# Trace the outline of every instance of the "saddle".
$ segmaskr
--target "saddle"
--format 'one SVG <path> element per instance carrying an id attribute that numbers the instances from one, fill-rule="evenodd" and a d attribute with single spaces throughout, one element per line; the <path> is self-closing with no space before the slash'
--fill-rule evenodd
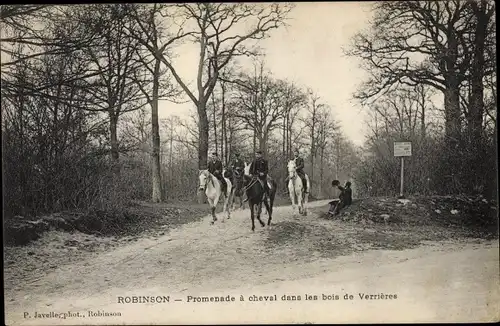
<path id="1" fill-rule="evenodd" d="M 220 183 L 221 188 L 221 192 L 225 194 L 226 196 L 227 194 L 227 184 L 222 175 L 218 176 L 215 176 L 216 178 Z"/>
<path id="2" fill-rule="evenodd" d="M 307 183 L 306 174 L 303 172 L 301 172 L 297 171 L 297 177 L 301 178 L 302 184 L 305 190 L 307 187 Z M 288 176 L 287 179 L 288 180 L 289 180 Z"/>

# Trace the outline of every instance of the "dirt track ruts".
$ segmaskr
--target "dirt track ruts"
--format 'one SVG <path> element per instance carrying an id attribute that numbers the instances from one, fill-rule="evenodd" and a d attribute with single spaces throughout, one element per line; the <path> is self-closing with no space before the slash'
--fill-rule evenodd
<path id="1" fill-rule="evenodd" d="M 165 315 L 165 306 L 133 305 L 118 305 L 116 296 L 166 294 L 181 298 L 202 293 L 251 293 L 292 292 L 317 291 L 335 292 L 350 291 L 397 292 L 401 294 L 397 302 L 386 303 L 376 309 L 390 309 L 394 313 L 384 321 L 404 318 L 400 311 L 406 311 L 410 322 L 422 317 L 421 321 L 450 321 L 468 317 L 478 321 L 498 317 L 498 256 L 491 256 L 499 246 L 494 242 L 466 243 L 462 241 L 434 243 L 402 251 L 368 250 L 357 242 L 357 250 L 339 251 L 338 256 L 323 256 L 318 248 L 307 248 L 308 242 L 301 242 L 300 233 L 294 241 L 275 242 L 269 241 L 272 231 L 287 223 L 294 225 L 314 225 L 327 228 L 332 237 L 349 243 L 354 242 L 338 224 L 322 220 L 315 214 L 305 217 L 293 215 L 289 207 L 276 207 L 272 226 L 263 228 L 257 224 L 255 233 L 250 231 L 251 224 L 248 210 L 233 212 L 232 219 L 210 225 L 208 216 L 200 221 L 184 225 L 156 239 L 144 239 L 56 269 L 18 291 L 6 294 L 6 320 L 8 324 L 44 324 L 45 320 L 23 318 L 23 312 L 95 310 L 106 309 L 128 313 L 128 318 L 110 320 L 105 318 L 80 319 L 51 319 L 47 324 L 62 323 L 136 323 L 259 322 L 265 321 L 284 322 L 331 322 L 373 320 L 384 314 L 375 309 L 379 303 L 361 302 L 358 308 L 366 311 L 352 320 L 355 307 L 341 304 L 343 312 L 336 315 L 327 315 L 318 308 L 330 309 L 320 300 L 306 312 L 281 315 L 283 319 L 276 319 L 276 311 L 288 311 L 295 303 L 280 302 L 275 304 L 276 310 L 269 310 L 269 303 L 242 304 L 223 313 L 215 313 L 223 306 L 179 304 L 175 309 L 169 306 L 169 313 Z M 253 320 L 238 319 L 229 312 L 242 307 L 241 315 Z M 445 300 L 455 303 L 455 308 L 446 308 Z M 251 314 L 258 307 L 268 314 Z M 311 207 L 325 205 L 324 201 L 311 203 Z M 416 308 L 425 310 L 419 314 L 415 314 Z M 305 234 L 301 237 L 314 237 L 314 234 Z M 427 296 L 430 301 L 422 308 Z"/>

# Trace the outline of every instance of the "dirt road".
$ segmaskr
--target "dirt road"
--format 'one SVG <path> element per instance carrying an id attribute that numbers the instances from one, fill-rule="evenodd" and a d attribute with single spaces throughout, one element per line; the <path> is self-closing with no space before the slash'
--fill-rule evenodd
<path id="1" fill-rule="evenodd" d="M 248 210 L 233 213 L 231 220 L 210 225 L 208 216 L 199 222 L 187 224 L 157 238 L 148 238 L 56 268 L 28 284 L 22 284 L 6 293 L 6 323 L 10 325 L 59 324 L 126 324 L 261 323 L 265 322 L 282 323 L 395 322 L 457 322 L 498 320 L 500 306 L 498 241 L 467 240 L 430 241 L 428 237 L 405 236 L 391 229 L 356 228 L 340 222 L 320 219 L 315 213 L 303 218 L 293 215 L 290 207 L 277 207 L 271 228 L 257 226 L 256 232 L 252 233 Z M 169 303 L 119 303 L 121 297 L 126 301 L 135 296 L 169 297 Z M 194 297 L 209 297 L 234 296 L 234 302 L 192 302 Z M 380 250 L 389 242 L 404 250 Z M 315 202 L 310 206 L 322 206 L 326 202 Z M 381 293 L 385 299 L 376 299 Z"/>

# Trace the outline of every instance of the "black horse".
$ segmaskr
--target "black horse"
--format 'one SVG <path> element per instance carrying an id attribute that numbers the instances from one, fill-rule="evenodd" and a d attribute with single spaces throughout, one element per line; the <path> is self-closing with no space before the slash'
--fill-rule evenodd
<path id="1" fill-rule="evenodd" d="M 251 213 L 252 231 L 256 230 L 255 229 L 255 216 L 257 218 L 263 228 L 266 224 L 261 220 L 260 216 L 262 209 L 262 202 L 266 207 L 268 215 L 268 227 L 271 223 L 272 217 L 273 205 L 277 188 L 277 184 L 274 180 L 269 177 L 267 179 L 270 186 L 269 189 L 269 198 L 266 196 L 264 196 L 265 192 L 263 186 L 259 180 L 255 177 L 244 175 L 244 189 L 246 193 Z"/>
<path id="2" fill-rule="evenodd" d="M 244 172 L 243 170 L 235 169 L 236 170 L 231 170 L 231 175 L 230 177 L 233 184 L 232 192 L 233 191 L 231 206 L 232 205 L 233 210 L 236 198 L 237 196 L 239 199 L 239 208 L 241 209 L 243 206 L 243 196 L 244 192 L 243 187 L 244 179 L 243 181 Z"/>

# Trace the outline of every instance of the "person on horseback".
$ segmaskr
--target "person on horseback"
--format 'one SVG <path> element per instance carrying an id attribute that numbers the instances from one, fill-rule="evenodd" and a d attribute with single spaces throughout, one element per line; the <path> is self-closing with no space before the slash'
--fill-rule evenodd
<path id="1" fill-rule="evenodd" d="M 218 157 L 218 153 L 214 152 L 212 154 L 212 159 L 209 161 L 208 166 L 208 171 L 216 177 L 221 183 L 221 191 L 226 194 L 227 185 L 224 178 L 222 174 L 223 168 L 222 162 L 221 161 Z"/>
<path id="2" fill-rule="evenodd" d="M 230 165 L 232 170 L 239 176 L 243 175 L 244 171 L 245 165 L 244 161 L 240 158 L 240 156 L 239 152 L 235 152 L 234 157 L 234 159 Z"/>
<path id="3" fill-rule="evenodd" d="M 304 165 L 304 161 L 302 157 L 301 158 L 300 153 L 298 149 L 295 149 L 295 156 L 294 158 L 296 166 L 296 171 L 298 175 L 301 179 L 303 184 L 304 192 L 306 193 L 308 192 L 306 178 L 305 179 Z"/>
<path id="4" fill-rule="evenodd" d="M 269 189 L 267 181 L 268 169 L 268 161 L 263 158 L 262 151 L 257 151 L 254 159 L 250 166 L 250 175 L 251 175 L 258 178 L 258 179 L 261 183 L 264 189 L 265 193 L 265 195 L 269 196 Z"/>

